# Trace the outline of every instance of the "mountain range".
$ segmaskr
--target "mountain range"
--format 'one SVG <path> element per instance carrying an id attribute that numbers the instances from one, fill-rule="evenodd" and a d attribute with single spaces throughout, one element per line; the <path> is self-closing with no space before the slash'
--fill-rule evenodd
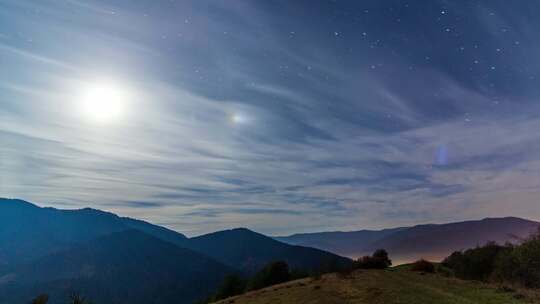
<path id="1" fill-rule="evenodd" d="M 0 199 L 0 303 L 25 303 L 38 294 L 46 293 L 51 296 L 50 304 L 64 303 L 71 292 L 82 293 L 98 303 L 190 303 L 207 296 L 215 289 L 227 274 L 234 273 L 249 275 L 257 271 L 270 261 L 285 260 L 291 268 L 307 271 L 316 270 L 329 263 L 347 265 L 351 260 L 322 250 L 286 244 L 244 228 L 222 231 L 189 239 L 180 233 L 142 221 L 121 217 L 114 214 L 94 209 L 66 210 L 43 208 L 22 200 Z"/>
<path id="2" fill-rule="evenodd" d="M 423 258 L 435 261 L 442 260 L 454 251 L 466 249 L 484 244 L 489 241 L 494 241 L 501 244 L 508 242 L 516 242 L 528 236 L 540 227 L 540 223 L 515 217 L 504 217 L 502 218 L 488 218 L 481 220 L 460 222 L 444 224 L 430 224 L 379 230 L 366 230 L 346 232 L 325 232 L 298 234 L 282 237 L 275 237 L 275 239 L 290 244 L 314 247 L 352 258 L 356 258 L 373 253 L 376 249 L 383 248 L 389 252 L 395 264 L 407 263 Z"/>
<path id="3" fill-rule="evenodd" d="M 473 247 L 491 240 L 501 243 L 520 240 L 539 227 L 539 223 L 517 218 L 496 218 L 437 225 L 431 224 L 380 230 L 366 230 L 350 232 L 328 232 L 301 234 L 272 238 L 245 228 L 226 230 L 190 238 L 178 232 L 142 221 L 123 217 L 96 209 L 63 210 L 52 208 L 43 208 L 22 200 L 0 199 L 0 304 L 25 303 L 38 294 L 45 293 L 51 295 L 50 304 L 64 303 L 70 294 L 75 292 L 88 296 L 96 303 L 105 304 L 128 303 L 192 303 L 211 294 L 228 274 L 235 273 L 249 277 L 271 261 L 284 260 L 293 270 L 318 271 L 333 267 L 350 265 L 352 260 L 343 256 L 354 258 L 372 253 L 375 249 L 386 248 L 394 262 L 401 263 L 422 257 L 438 261 L 455 250 Z"/>

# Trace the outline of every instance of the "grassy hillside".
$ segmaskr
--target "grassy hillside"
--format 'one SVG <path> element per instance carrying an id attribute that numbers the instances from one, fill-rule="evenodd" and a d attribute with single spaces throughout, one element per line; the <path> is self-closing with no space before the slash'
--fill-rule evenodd
<path id="1" fill-rule="evenodd" d="M 443 277 L 435 274 L 423 274 L 402 269 L 387 270 L 360 270 L 347 277 L 338 276 L 334 274 L 326 275 L 319 279 L 310 278 L 291 282 L 275 286 L 218 302 L 220 304 L 292 304 L 296 303 L 315 304 L 342 304 L 346 303 L 357 304 L 423 304 L 427 303 L 448 304 L 498 304 L 539 303 L 540 297 L 533 292 L 511 291 L 505 290 L 492 285 Z"/>

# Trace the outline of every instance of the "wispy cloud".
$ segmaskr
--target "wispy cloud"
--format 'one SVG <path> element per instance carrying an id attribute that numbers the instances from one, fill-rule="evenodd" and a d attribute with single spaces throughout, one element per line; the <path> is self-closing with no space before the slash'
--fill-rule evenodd
<path id="1" fill-rule="evenodd" d="M 510 38 L 493 33 L 503 28 L 512 29 L 510 46 L 505 44 L 505 52 L 526 52 L 531 59 L 538 42 L 497 5 L 470 11 L 456 4 L 446 10 L 471 14 L 476 35 L 492 34 L 483 49 L 461 55 L 460 46 L 448 43 L 444 29 L 425 29 L 426 18 L 416 16 L 410 28 L 380 23 L 387 11 L 374 2 L 359 10 L 363 17 L 353 28 L 326 16 L 326 8 L 313 10 L 308 26 L 302 22 L 295 4 L 283 11 L 281 2 L 245 2 L 204 4 L 187 2 L 175 4 L 105 5 L 101 1 L 0 1 L 1 9 L 0 55 L 3 60 L 0 75 L 0 190 L 2 196 L 25 198 L 45 205 L 80 207 L 90 206 L 152 221 L 191 234 L 244 225 L 267 233 L 383 227 L 500 215 L 540 218 L 536 202 L 538 184 L 540 112 L 535 102 L 540 91 L 524 80 L 514 89 L 504 86 L 505 75 L 518 75 L 522 58 L 495 57 L 496 49 Z M 108 126 L 98 126 L 84 119 L 77 101 L 82 86 L 98 77 L 117 79 L 133 92 L 125 119 Z M 463 35 L 467 50 L 474 49 L 473 35 L 453 29 Z M 531 45 L 531 52 L 517 48 L 516 42 Z M 497 21 L 484 14 L 485 10 L 497 12 Z M 426 6 L 440 14 L 437 1 Z M 456 56 L 451 65 L 444 61 L 449 56 Z M 15 35 L 6 33 L 15 27 L 20 32 Z M 425 32 L 424 38 L 409 33 Z"/>

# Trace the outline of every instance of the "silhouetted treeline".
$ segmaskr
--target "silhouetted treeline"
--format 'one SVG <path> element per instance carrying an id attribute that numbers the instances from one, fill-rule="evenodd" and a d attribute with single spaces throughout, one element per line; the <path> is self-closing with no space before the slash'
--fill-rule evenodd
<path id="1" fill-rule="evenodd" d="M 69 297 L 67 304 L 92 304 L 92 302 L 86 298 L 76 293 L 72 293 Z M 47 304 L 49 300 L 49 296 L 46 294 L 42 294 L 30 301 L 30 304 Z"/>
<path id="2" fill-rule="evenodd" d="M 323 274 L 336 272 L 339 274 L 349 273 L 357 269 L 384 269 L 390 266 L 392 263 L 386 250 L 380 248 L 371 256 L 365 256 L 347 265 L 330 260 L 325 261 L 319 266 L 317 270 L 308 271 L 300 270 L 291 270 L 286 262 L 282 261 L 271 262 L 250 278 L 245 278 L 238 274 L 228 275 L 224 280 L 214 295 L 198 303 L 208 303 L 234 296 L 242 294 L 246 292 L 260 289 L 293 280 L 310 277 L 317 279 Z"/>
<path id="3" fill-rule="evenodd" d="M 241 294 L 245 292 L 264 288 L 270 286 L 286 282 L 292 279 L 298 279 L 299 272 L 291 272 L 287 263 L 283 261 L 276 261 L 268 264 L 253 276 L 247 279 L 238 274 L 234 274 L 226 276 L 216 293 L 211 297 L 198 303 L 207 303 L 216 301 Z"/>
<path id="4" fill-rule="evenodd" d="M 31 303 L 29 304 L 47 304 L 49 299 L 49 296 L 47 294 L 43 294 L 38 296 L 29 302 Z"/>
<path id="5" fill-rule="evenodd" d="M 485 245 L 463 251 L 457 251 L 453 253 L 442 262 L 442 265 L 451 269 L 456 277 L 469 280 L 476 280 L 517 284 L 525 287 L 534 288 L 540 288 L 540 230 L 518 245 L 507 244 L 501 245 L 491 242 Z"/>
<path id="6" fill-rule="evenodd" d="M 350 267 L 349 265 L 345 266 L 335 261 L 328 260 L 323 262 L 317 270 L 309 271 L 295 269 L 291 270 L 286 262 L 282 261 L 277 261 L 269 263 L 253 276 L 246 278 L 238 274 L 233 274 L 226 277 L 214 295 L 205 300 L 198 303 L 208 303 L 234 296 L 242 294 L 246 292 L 260 289 L 274 285 L 311 276 L 319 276 L 324 273 L 342 271 L 344 267 Z"/>

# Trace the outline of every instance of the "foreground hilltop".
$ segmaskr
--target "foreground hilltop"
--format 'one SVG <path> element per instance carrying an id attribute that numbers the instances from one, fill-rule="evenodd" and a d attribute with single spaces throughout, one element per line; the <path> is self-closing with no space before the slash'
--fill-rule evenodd
<path id="1" fill-rule="evenodd" d="M 440 304 L 504 304 L 537 303 L 540 299 L 539 295 L 531 291 L 516 291 L 482 283 L 448 278 L 435 274 L 431 274 L 407 271 L 405 268 L 395 269 L 387 270 L 359 270 L 347 276 L 332 274 L 325 275 L 320 278 L 309 278 L 290 282 L 274 286 L 217 302 L 219 304 L 294 304 L 298 303 L 311 304 L 396 304 L 400 303 L 417 304 L 435 303 Z"/>

